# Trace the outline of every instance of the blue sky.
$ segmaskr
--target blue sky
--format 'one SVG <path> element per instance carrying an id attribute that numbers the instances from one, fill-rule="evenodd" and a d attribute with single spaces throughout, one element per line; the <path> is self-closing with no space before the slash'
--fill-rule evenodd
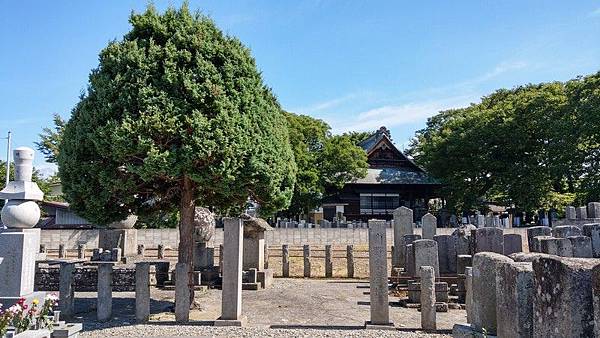
<path id="1" fill-rule="evenodd" d="M 321 1 L 205 1 L 190 1 L 190 7 L 210 15 L 225 32 L 238 37 L 251 48 L 266 82 L 274 91 L 285 109 L 325 119 L 336 133 L 351 130 L 371 130 L 383 125 L 388 126 L 397 145 L 403 149 L 415 131 L 423 127 L 427 118 L 440 110 L 464 106 L 499 88 L 555 80 L 563 80 L 600 71 L 600 1 L 483 1 L 415 1 L 411 2 Z M 52 125 L 51 117 L 54 112 L 68 118 L 72 108 L 85 88 L 90 70 L 97 66 L 98 53 L 110 40 L 119 39 L 129 30 L 128 17 L 131 11 L 142 11 L 147 3 L 142 1 L 0 1 L 0 137 L 12 129 L 15 146 L 24 145 L 32 147 L 43 127 Z M 153 1 L 160 10 L 172 5 L 179 6 L 177 1 Z M 53 169 L 37 154 L 36 166 L 46 171 Z M 5 140 L 0 145 L 0 158 L 4 159 Z"/>

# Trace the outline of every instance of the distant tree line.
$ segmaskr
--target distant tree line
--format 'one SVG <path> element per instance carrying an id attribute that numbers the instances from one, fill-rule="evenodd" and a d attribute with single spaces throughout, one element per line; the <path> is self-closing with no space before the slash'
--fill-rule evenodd
<path id="1" fill-rule="evenodd" d="M 456 212 L 485 209 L 486 202 L 515 207 L 518 211 L 532 211 L 539 207 L 563 209 L 565 205 L 573 203 L 578 204 L 600 200 L 600 72 L 568 81 L 525 85 L 510 89 L 500 89 L 480 101 L 465 108 L 443 111 L 428 119 L 426 127 L 418 131 L 407 152 L 422 166 L 444 183 L 443 194 L 449 210 Z"/>

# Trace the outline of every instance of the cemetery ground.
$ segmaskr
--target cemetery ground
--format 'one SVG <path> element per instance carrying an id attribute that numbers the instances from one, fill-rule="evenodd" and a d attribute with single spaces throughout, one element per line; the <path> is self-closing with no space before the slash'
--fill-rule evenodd
<path id="1" fill-rule="evenodd" d="M 413 308 L 405 308 L 398 305 L 398 299 L 390 294 L 390 319 L 398 326 L 398 331 L 363 330 L 365 320 L 369 319 L 369 284 L 367 279 L 323 279 L 277 278 L 271 288 L 257 291 L 243 291 L 242 300 L 243 312 L 248 318 L 247 328 L 220 327 L 213 327 L 212 323 L 221 314 L 221 291 L 216 289 L 197 291 L 196 300 L 201 307 L 190 312 L 190 324 L 178 325 L 171 310 L 175 291 L 152 288 L 151 294 L 152 298 L 150 323 L 136 325 L 135 316 L 135 296 L 133 292 L 113 293 L 113 320 L 102 323 L 96 320 L 96 294 L 92 292 L 77 292 L 75 308 L 77 313 L 76 321 L 82 322 L 85 328 L 82 337 L 132 336 L 199 336 L 206 335 L 229 336 L 280 336 L 369 337 L 403 336 L 408 337 L 444 337 L 443 334 L 428 334 L 420 331 L 420 312 Z M 465 310 L 450 309 L 447 313 L 437 313 L 438 332 L 446 332 L 449 336 L 454 323 L 466 321 Z"/>

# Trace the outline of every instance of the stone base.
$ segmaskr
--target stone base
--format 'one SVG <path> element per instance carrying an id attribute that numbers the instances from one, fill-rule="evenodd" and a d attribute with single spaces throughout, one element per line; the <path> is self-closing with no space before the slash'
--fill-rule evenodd
<path id="1" fill-rule="evenodd" d="M 453 338 L 497 338 L 497 336 L 482 333 L 476 330 L 469 324 L 456 324 L 453 326 L 452 335 Z"/>
<path id="2" fill-rule="evenodd" d="M 247 325 L 247 317 L 243 315 L 240 319 L 236 320 L 217 319 L 214 323 L 214 326 L 230 326 L 243 327 Z"/>
<path id="3" fill-rule="evenodd" d="M 29 306 L 31 306 L 33 299 L 37 299 L 42 305 L 47 294 L 47 292 L 41 291 L 37 291 L 30 294 L 22 296 L 10 297 L 0 297 L 0 304 L 3 304 L 3 308 L 6 309 L 11 306 L 17 303 L 17 302 L 20 298 L 24 298 L 25 300 L 25 304 Z"/>
<path id="4" fill-rule="evenodd" d="M 15 338 L 46 338 L 51 336 L 51 334 L 53 338 L 54 336 L 50 330 L 46 329 L 41 329 L 37 330 L 28 330 L 20 333 L 13 336 Z"/>
<path id="5" fill-rule="evenodd" d="M 250 290 L 255 291 L 260 289 L 260 283 L 256 282 L 258 283 L 242 283 L 242 290 Z"/>
<path id="6" fill-rule="evenodd" d="M 257 271 L 257 281 L 262 285 L 260 286 L 264 289 L 271 287 L 271 286 L 273 282 L 273 270 L 271 269 L 265 269 L 261 271 Z"/>
<path id="7" fill-rule="evenodd" d="M 83 327 L 81 323 L 68 323 L 61 327 L 55 327 L 52 333 L 52 338 L 59 338 L 78 337 L 79 332 L 81 331 Z"/>
<path id="8" fill-rule="evenodd" d="M 393 323 L 391 322 L 387 324 L 371 324 L 370 320 L 365 323 L 365 329 L 370 330 L 396 330 L 396 329 Z"/>

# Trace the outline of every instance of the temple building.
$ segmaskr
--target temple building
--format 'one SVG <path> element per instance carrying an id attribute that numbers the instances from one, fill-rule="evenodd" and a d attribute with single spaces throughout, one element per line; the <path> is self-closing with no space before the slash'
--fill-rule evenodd
<path id="1" fill-rule="evenodd" d="M 388 129 L 382 126 L 376 133 L 359 144 L 367 152 L 369 168 L 366 177 L 347 183 L 343 189 L 327 191 L 323 206 L 323 218 L 329 220 L 335 217 L 345 217 L 347 221 L 357 220 L 382 219 L 388 220 L 393 218 L 393 210 L 401 206 L 413 209 L 415 220 L 419 220 L 427 212 L 429 199 L 438 197 L 438 191 L 441 186 L 440 182 L 428 174 L 394 146 Z"/>

